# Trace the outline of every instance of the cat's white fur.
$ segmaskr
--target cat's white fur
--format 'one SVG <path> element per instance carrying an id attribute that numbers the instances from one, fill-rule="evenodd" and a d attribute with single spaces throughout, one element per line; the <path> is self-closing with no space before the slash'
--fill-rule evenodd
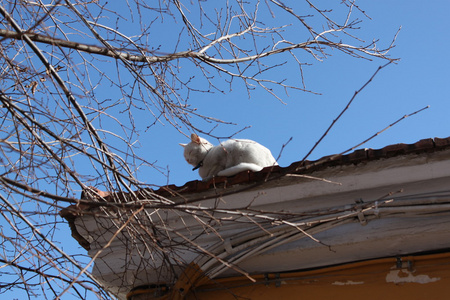
<path id="1" fill-rule="evenodd" d="M 227 140 L 219 145 L 214 146 L 204 138 L 200 138 L 197 134 L 192 134 L 190 144 L 179 144 L 184 147 L 184 156 L 187 162 L 194 166 L 194 170 L 198 168 L 200 176 L 205 182 L 215 176 L 231 176 L 243 171 L 248 170 L 256 172 L 261 170 L 265 167 L 277 165 L 276 161 L 269 149 L 252 140 L 236 139 Z"/>

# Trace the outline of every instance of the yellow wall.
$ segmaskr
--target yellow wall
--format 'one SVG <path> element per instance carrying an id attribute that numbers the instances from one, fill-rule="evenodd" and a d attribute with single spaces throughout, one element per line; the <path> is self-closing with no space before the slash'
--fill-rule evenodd
<path id="1" fill-rule="evenodd" d="M 375 299 L 379 300 L 398 299 L 450 299 L 450 253 L 433 255 L 404 257 L 399 262 L 396 258 L 380 259 L 311 271 L 280 274 L 278 280 L 275 274 L 271 274 L 268 280 L 263 276 L 256 276 L 257 283 L 252 283 L 246 278 L 236 278 L 220 279 L 198 287 L 193 290 L 187 295 L 186 299 L 211 299 L 215 300 L 230 299 L 256 299 L 260 300 L 269 299 L 331 299 L 335 300 L 344 299 L 356 299 L 360 298 L 366 300 Z"/>
<path id="2" fill-rule="evenodd" d="M 145 300 L 149 299 L 170 300 L 180 299 L 193 300 L 215 300 L 242 299 L 269 300 L 302 299 L 312 300 L 316 299 L 351 300 L 355 299 L 374 300 L 407 299 L 416 300 L 450 299 L 450 252 L 446 253 L 404 257 L 400 259 L 392 258 L 379 259 L 308 271 L 251 276 L 256 282 L 251 281 L 245 277 L 238 277 L 209 280 L 202 277 L 196 264 L 190 265 L 172 290 L 161 291 L 164 295 L 156 296 L 155 290 L 140 290 L 128 294 L 128 300 Z"/>

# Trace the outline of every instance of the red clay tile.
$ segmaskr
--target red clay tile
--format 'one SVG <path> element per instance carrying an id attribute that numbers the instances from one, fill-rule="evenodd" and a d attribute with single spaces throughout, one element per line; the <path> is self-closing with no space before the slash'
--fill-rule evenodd
<path id="1" fill-rule="evenodd" d="M 434 151 L 434 143 L 433 139 L 424 139 L 412 144 L 410 144 L 406 145 L 407 149 L 407 152 L 411 153 L 415 153 L 425 151 L 425 152 Z"/>
<path id="2" fill-rule="evenodd" d="M 438 148 L 445 148 L 450 147 L 450 137 L 444 138 L 436 138 L 438 137 L 434 138 L 435 147 Z"/>
<path id="3" fill-rule="evenodd" d="M 359 149 L 347 155 L 344 155 L 342 158 L 342 162 L 345 163 L 349 163 L 356 164 L 360 162 L 368 159 L 368 156 L 367 149 Z"/>
<path id="4" fill-rule="evenodd" d="M 240 184 L 244 183 L 249 182 L 250 178 L 249 173 L 251 172 L 247 171 L 243 171 L 233 176 L 228 178 L 227 182 L 229 185 Z"/>

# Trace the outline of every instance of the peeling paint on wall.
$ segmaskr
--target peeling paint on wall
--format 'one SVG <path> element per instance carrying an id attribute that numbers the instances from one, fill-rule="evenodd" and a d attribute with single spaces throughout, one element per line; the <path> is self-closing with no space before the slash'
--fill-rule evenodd
<path id="1" fill-rule="evenodd" d="M 404 283 L 417 283 L 424 284 L 438 281 L 442 278 L 436 277 L 432 278 L 427 275 L 413 275 L 410 271 L 406 270 L 391 270 L 386 276 L 386 282 L 395 283 L 395 284 Z"/>

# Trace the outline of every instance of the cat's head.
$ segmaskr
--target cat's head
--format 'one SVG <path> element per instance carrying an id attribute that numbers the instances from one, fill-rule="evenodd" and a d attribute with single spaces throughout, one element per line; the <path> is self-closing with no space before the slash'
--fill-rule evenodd
<path id="1" fill-rule="evenodd" d="M 214 146 L 205 139 L 201 138 L 196 134 L 192 133 L 191 136 L 191 142 L 188 144 L 180 144 L 184 149 L 184 156 L 186 161 L 193 166 L 198 167 L 205 157 L 209 149 Z"/>

